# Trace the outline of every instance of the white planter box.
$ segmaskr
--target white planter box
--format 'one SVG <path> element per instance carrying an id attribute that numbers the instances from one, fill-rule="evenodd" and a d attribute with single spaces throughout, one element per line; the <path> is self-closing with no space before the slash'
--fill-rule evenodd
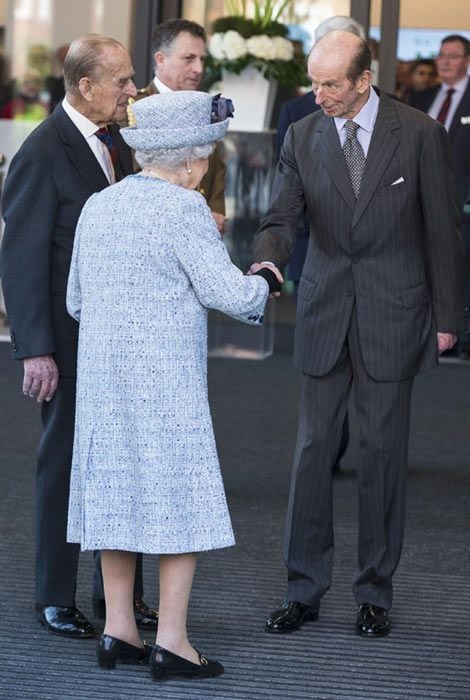
<path id="1" fill-rule="evenodd" d="M 239 75 L 222 70 L 224 96 L 233 100 L 235 113 L 230 125 L 231 130 L 242 131 L 259 132 L 269 128 L 273 109 L 277 86 L 277 82 L 273 80 L 267 80 L 256 68 L 248 66 Z"/>

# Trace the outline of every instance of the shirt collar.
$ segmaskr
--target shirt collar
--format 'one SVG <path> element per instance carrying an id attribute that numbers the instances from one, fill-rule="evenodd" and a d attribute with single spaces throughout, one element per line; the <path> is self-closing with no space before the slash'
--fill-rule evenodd
<path id="1" fill-rule="evenodd" d="M 457 92 L 463 94 L 466 90 L 469 79 L 468 74 L 459 81 L 452 86 L 445 83 L 441 83 L 440 93 L 447 93 L 448 90 L 452 88 Z"/>
<path id="2" fill-rule="evenodd" d="M 159 80 L 157 76 L 155 76 L 153 81 L 159 93 L 166 93 L 173 92 L 173 90 Z"/>
<path id="3" fill-rule="evenodd" d="M 73 107 L 67 99 L 67 97 L 64 97 L 62 104 L 64 110 L 74 124 L 83 136 L 87 139 L 91 136 L 94 135 L 98 128 L 96 124 L 95 124 Z"/>
<path id="4" fill-rule="evenodd" d="M 368 100 L 358 113 L 353 119 L 353 121 L 366 131 L 370 133 L 373 131 L 377 115 L 379 104 L 379 97 L 371 85 Z M 335 117 L 334 120 L 338 133 L 343 128 L 347 120 L 349 119 L 341 117 Z"/>

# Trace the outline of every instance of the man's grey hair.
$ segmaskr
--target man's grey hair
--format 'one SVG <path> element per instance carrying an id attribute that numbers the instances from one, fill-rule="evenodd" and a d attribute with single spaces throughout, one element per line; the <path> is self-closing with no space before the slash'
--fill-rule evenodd
<path id="1" fill-rule="evenodd" d="M 328 18 L 319 24 L 315 30 L 314 35 L 315 42 L 319 41 L 324 36 L 330 32 L 336 30 L 340 30 L 352 33 L 364 40 L 366 40 L 366 33 L 364 27 L 359 22 L 348 16 L 335 16 Z"/>
<path id="2" fill-rule="evenodd" d="M 213 151 L 213 144 L 205 144 L 205 145 L 168 149 L 156 149 L 152 151 L 135 151 L 135 159 L 141 168 L 153 166 L 160 166 L 166 168 L 177 168 L 187 161 L 196 160 L 203 158 L 207 158 Z"/>
<path id="3" fill-rule="evenodd" d="M 87 77 L 97 81 L 101 76 L 104 70 L 103 61 L 103 55 L 105 50 L 110 47 L 126 51 L 125 47 L 118 41 L 112 38 L 98 34 L 86 34 L 78 37 L 72 41 L 65 58 L 63 68 L 65 90 L 68 93 L 79 94 L 79 83 L 82 78 Z"/>

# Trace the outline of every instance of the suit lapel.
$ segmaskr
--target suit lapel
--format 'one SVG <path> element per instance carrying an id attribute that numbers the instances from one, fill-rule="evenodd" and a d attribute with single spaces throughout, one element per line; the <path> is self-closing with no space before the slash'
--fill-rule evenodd
<path id="1" fill-rule="evenodd" d="M 353 212 L 356 206 L 356 202 L 345 160 L 341 147 L 335 124 L 334 119 L 323 115 L 320 119 L 318 130 L 319 136 L 318 140 L 320 153 L 325 169 L 327 170 L 339 193 Z"/>
<path id="2" fill-rule="evenodd" d="M 61 139 L 64 145 L 64 149 L 72 164 L 93 192 L 100 191 L 110 184 L 109 183 L 103 171 L 94 155 L 80 132 L 75 126 L 63 109 L 62 105 L 59 104 L 53 112 L 53 116 Z"/>
<path id="3" fill-rule="evenodd" d="M 385 96 L 381 96 L 376 122 L 373 131 L 361 183 L 359 195 L 354 213 L 353 226 L 359 221 L 370 201 L 399 143 L 398 134 L 394 133 L 401 125 L 396 113 L 392 100 Z"/>
<path id="4" fill-rule="evenodd" d="M 470 79 L 465 92 L 462 97 L 452 120 L 448 134 L 450 140 L 452 140 L 461 125 L 461 117 L 470 115 Z"/>

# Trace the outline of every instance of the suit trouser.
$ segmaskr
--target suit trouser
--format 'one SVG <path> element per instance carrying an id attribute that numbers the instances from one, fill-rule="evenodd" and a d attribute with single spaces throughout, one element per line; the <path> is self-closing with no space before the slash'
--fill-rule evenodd
<path id="1" fill-rule="evenodd" d="M 353 580 L 353 592 L 357 602 L 374 604 L 389 609 L 392 602 L 392 577 L 400 558 L 404 531 L 407 461 L 412 379 L 398 382 L 379 382 L 372 379 L 365 369 L 359 343 L 356 317 L 354 313 L 345 343 L 335 366 L 325 377 L 302 375 L 298 434 L 289 499 L 284 547 L 284 558 L 288 571 L 287 600 L 295 600 L 315 607 L 331 584 L 334 544 L 332 513 L 332 481 L 331 468 L 338 451 L 342 428 L 352 385 L 360 431 L 357 471 L 358 477 L 358 568 Z"/>
<path id="2" fill-rule="evenodd" d="M 67 543 L 67 520 L 69 491 L 74 432 L 75 400 L 75 379 L 60 377 L 56 393 L 52 401 L 42 403 L 41 414 L 43 431 L 39 446 L 36 481 L 36 605 L 75 606 L 77 575 L 80 545 Z M 139 555 L 136 574 L 135 597 L 142 597 L 142 559 Z M 103 590 L 99 586 L 101 574 L 95 574 L 93 596 L 104 598 Z"/>

